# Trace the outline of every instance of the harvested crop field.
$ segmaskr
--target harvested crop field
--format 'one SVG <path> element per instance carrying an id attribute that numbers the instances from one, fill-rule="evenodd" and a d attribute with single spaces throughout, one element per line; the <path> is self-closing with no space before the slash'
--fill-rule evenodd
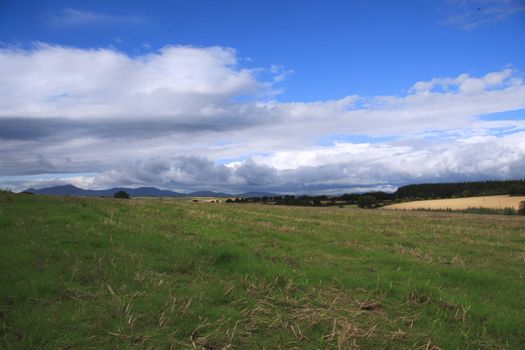
<path id="1" fill-rule="evenodd" d="M 448 199 L 443 199 L 427 200 L 399 203 L 383 207 L 383 209 L 414 210 L 412 209 L 433 209 L 437 210 L 442 209 L 446 209 L 459 210 L 471 208 L 509 208 L 518 209 L 520 201 L 525 201 L 525 196 L 495 195 L 497 196 L 490 196 L 472 197 Z"/>

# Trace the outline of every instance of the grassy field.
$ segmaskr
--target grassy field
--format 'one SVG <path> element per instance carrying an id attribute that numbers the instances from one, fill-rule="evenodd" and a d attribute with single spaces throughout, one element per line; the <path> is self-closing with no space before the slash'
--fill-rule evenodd
<path id="1" fill-rule="evenodd" d="M 482 215 L 333 208 L 315 208 L 204 203 L 170 199 L 137 199 L 63 198 L 0 193 L 0 349 L 154 348 L 307 349 L 521 349 L 525 341 L 525 218 L 517 216 Z"/>
<path id="2" fill-rule="evenodd" d="M 394 204 L 382 207 L 385 209 L 399 209 L 404 210 L 423 209 L 440 210 L 444 209 L 461 210 L 471 208 L 481 208 L 496 209 L 511 208 L 517 210 L 521 201 L 525 201 L 525 196 L 495 195 L 497 196 L 487 196 L 471 197 L 447 199 L 439 199 L 415 201 Z"/>

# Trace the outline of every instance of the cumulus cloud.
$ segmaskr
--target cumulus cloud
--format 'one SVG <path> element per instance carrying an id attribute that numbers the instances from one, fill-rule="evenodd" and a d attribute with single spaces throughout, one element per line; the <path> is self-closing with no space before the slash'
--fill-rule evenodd
<path id="1" fill-rule="evenodd" d="M 380 96 L 368 98 L 352 95 L 330 101 L 282 103 L 257 97 L 273 88 L 272 81 L 263 82 L 257 79 L 258 69 L 241 68 L 234 50 L 220 47 L 201 48 L 170 46 L 149 54 L 133 57 L 111 49 L 90 50 L 37 44 L 35 48 L 28 50 L 5 48 L 0 51 L 0 121 L 3 125 L 0 137 L 14 139 L 18 133 L 24 136 L 24 130 L 16 124 L 34 124 L 36 136 L 45 137 L 46 133 L 57 134 L 86 131 L 87 135 L 104 138 L 122 131 L 123 136 L 143 131 L 145 137 L 174 132 L 229 131 L 252 127 L 275 133 L 284 126 L 300 138 L 336 130 L 342 132 L 360 134 L 416 133 L 436 129 L 442 130 L 476 126 L 476 116 L 521 108 L 525 107 L 525 87 L 517 73 L 510 69 L 490 73 L 480 78 L 463 74 L 455 78 L 441 78 L 415 84 L 407 96 Z M 267 69 L 280 77 L 284 69 L 273 66 Z M 239 96 L 250 96 L 249 101 L 239 103 Z"/>
<path id="2" fill-rule="evenodd" d="M 219 47 L 199 48 L 173 45 L 144 55 L 131 56 L 113 49 L 82 49 L 36 43 L 32 49 L 0 48 L 0 176 L 96 172 L 100 174 L 84 184 L 93 187 L 111 185 L 154 185 L 165 188 L 239 190 L 270 189 L 284 191 L 332 191 L 358 186 L 392 186 L 404 182 L 493 177 L 519 177 L 523 168 L 523 144 L 516 135 L 524 136 L 525 119 L 488 120 L 479 116 L 525 109 L 525 86 L 518 71 L 507 68 L 477 77 L 466 74 L 417 82 L 403 95 L 365 97 L 352 94 L 339 99 L 311 102 L 281 102 L 274 98 L 279 84 L 291 71 L 281 66 L 244 68 L 234 49 Z M 365 137 L 386 137 L 392 141 L 377 143 L 352 143 L 345 139 L 354 135 Z M 328 146 L 315 146 L 318 139 L 329 139 Z M 491 136 L 503 131 L 507 136 Z"/>
<path id="3" fill-rule="evenodd" d="M 3 97 L 0 101 L 0 117 L 18 116 L 40 118 L 95 119 L 135 118 L 146 120 L 168 118 L 181 122 L 196 118 L 206 120 L 208 116 L 220 115 L 227 111 L 229 100 L 235 96 L 254 92 L 262 86 L 247 69 L 238 69 L 235 50 L 220 47 L 198 48 L 179 46 L 168 46 L 156 52 L 136 57 L 131 57 L 112 49 L 80 49 L 42 44 L 38 44 L 31 50 L 7 48 L 0 50 L 1 93 Z"/>

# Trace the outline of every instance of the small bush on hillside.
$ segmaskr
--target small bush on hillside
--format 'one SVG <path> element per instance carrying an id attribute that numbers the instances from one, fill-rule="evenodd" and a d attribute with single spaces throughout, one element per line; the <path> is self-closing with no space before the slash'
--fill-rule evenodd
<path id="1" fill-rule="evenodd" d="M 360 196 L 357 200 L 357 204 L 359 208 L 372 208 L 376 207 L 377 203 L 377 201 L 375 197 L 371 196 Z"/>
<path id="2" fill-rule="evenodd" d="M 521 201 L 519 205 L 519 208 L 517 212 L 520 215 L 525 215 L 525 201 Z"/>
<path id="3" fill-rule="evenodd" d="M 123 191 L 119 191 L 115 193 L 113 197 L 115 198 L 122 199 L 129 199 L 130 197 L 130 196 L 127 192 Z"/>

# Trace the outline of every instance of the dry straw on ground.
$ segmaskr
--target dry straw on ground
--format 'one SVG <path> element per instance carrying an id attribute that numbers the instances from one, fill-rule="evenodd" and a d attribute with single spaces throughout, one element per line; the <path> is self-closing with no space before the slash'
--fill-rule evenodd
<path id="1" fill-rule="evenodd" d="M 498 195 L 496 196 L 468 197 L 464 198 L 440 199 L 416 201 L 395 204 L 382 207 L 385 209 L 399 209 L 403 210 L 426 209 L 445 210 L 443 209 L 461 210 L 471 208 L 493 208 L 498 209 L 509 208 L 518 209 L 520 201 L 525 201 L 525 196 L 518 196 Z"/>

